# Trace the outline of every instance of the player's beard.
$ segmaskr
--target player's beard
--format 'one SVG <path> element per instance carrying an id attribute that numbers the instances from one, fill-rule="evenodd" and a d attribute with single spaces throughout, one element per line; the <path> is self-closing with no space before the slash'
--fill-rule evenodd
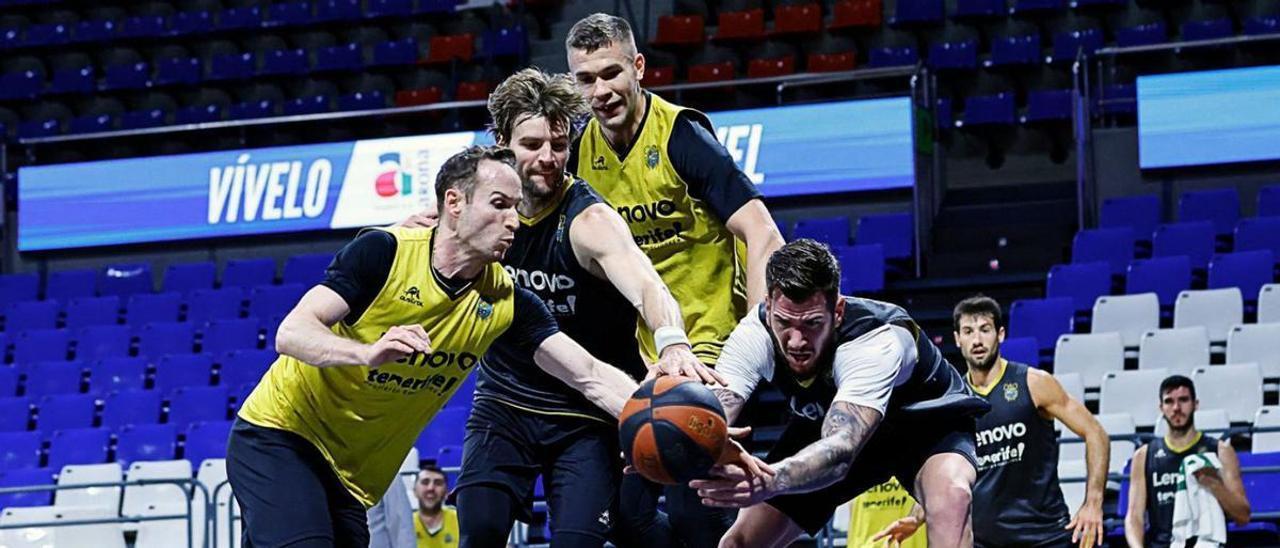
<path id="1" fill-rule="evenodd" d="M 434 514 L 440 512 L 443 506 L 443 498 L 438 498 L 432 506 L 420 501 L 419 511 L 424 514 Z"/>
<path id="2" fill-rule="evenodd" d="M 999 356 L 999 347 L 998 345 L 988 351 L 983 360 L 979 362 L 973 362 L 968 359 L 965 360 L 970 368 L 985 372 L 991 370 Z"/>
<path id="3" fill-rule="evenodd" d="M 1191 430 L 1195 426 L 1194 417 L 1194 411 L 1193 413 L 1186 415 L 1183 426 L 1175 426 L 1171 420 L 1167 417 L 1164 418 L 1169 429 L 1169 434 L 1181 435 Z"/>

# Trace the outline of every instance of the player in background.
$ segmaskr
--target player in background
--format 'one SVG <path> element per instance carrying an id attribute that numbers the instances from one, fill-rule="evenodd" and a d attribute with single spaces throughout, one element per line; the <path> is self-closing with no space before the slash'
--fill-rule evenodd
<path id="1" fill-rule="evenodd" d="M 883 548 L 887 546 L 894 548 L 927 548 L 926 533 L 919 533 L 906 540 L 892 539 L 885 541 L 881 531 L 899 520 L 910 515 L 917 506 L 914 500 L 895 477 L 885 483 L 871 488 L 854 498 L 850 504 L 850 515 L 846 545 L 852 548 Z M 918 527 L 927 528 L 923 523 Z"/>

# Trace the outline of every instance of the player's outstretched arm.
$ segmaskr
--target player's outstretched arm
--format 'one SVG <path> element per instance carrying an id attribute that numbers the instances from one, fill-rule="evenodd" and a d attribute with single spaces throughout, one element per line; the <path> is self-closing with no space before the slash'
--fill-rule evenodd
<path id="1" fill-rule="evenodd" d="M 425 331 L 418 325 L 393 327 L 374 344 L 368 345 L 335 334 L 330 328 L 349 312 L 349 307 L 345 300 L 333 290 L 318 284 L 305 294 L 292 311 L 281 321 L 276 338 L 276 351 L 317 367 L 327 367 L 347 365 L 378 365 L 402 358 L 414 352 L 430 352 L 430 343 Z"/>
<path id="2" fill-rule="evenodd" d="M 1051 418 L 1061 421 L 1065 426 L 1085 440 L 1087 473 L 1086 494 L 1084 501 L 1066 528 L 1073 531 L 1073 542 L 1085 546 L 1102 544 L 1104 540 L 1103 514 L 1102 507 L 1110 456 L 1110 440 L 1104 428 L 1082 403 L 1068 395 L 1057 380 L 1050 374 L 1040 370 L 1030 369 L 1028 373 L 1028 383 L 1033 401 L 1041 412 Z"/>
<path id="3" fill-rule="evenodd" d="M 597 359 L 569 337 L 560 332 L 541 341 L 534 354 L 534 361 L 542 369 L 581 393 L 591 402 L 615 417 L 619 416 L 626 402 L 638 387 L 637 383 L 619 369 Z"/>
<path id="4" fill-rule="evenodd" d="M 700 379 L 706 382 L 725 382 L 713 370 L 704 366 L 694 355 L 684 331 L 684 323 L 680 307 L 646 255 L 636 245 L 624 221 L 615 211 L 604 204 L 596 204 L 585 208 L 576 218 L 569 233 L 573 248 L 580 263 L 597 275 L 610 281 L 625 298 L 635 306 L 644 322 L 655 335 L 655 345 L 661 358 L 654 366 L 658 374 L 681 375 Z"/>
<path id="5" fill-rule="evenodd" d="M 745 243 L 747 248 L 747 294 L 749 306 L 762 302 L 765 297 L 765 270 L 769 257 L 785 243 L 769 211 L 761 200 L 753 199 L 744 204 L 730 216 L 726 223 L 726 228 Z"/>
<path id="6" fill-rule="evenodd" d="M 1145 537 L 1145 518 L 1147 490 L 1145 467 L 1148 445 L 1144 445 L 1137 450 L 1131 459 L 1128 507 L 1124 523 L 1125 536 L 1129 548 L 1143 548 Z"/>

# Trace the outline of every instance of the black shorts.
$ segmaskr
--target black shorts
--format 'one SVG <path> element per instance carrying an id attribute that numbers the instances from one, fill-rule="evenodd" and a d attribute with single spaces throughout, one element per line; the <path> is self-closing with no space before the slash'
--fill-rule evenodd
<path id="1" fill-rule="evenodd" d="M 227 456 L 227 475 L 242 512 L 244 548 L 260 548 L 282 546 L 305 540 L 325 540 L 330 546 L 367 548 L 369 542 L 366 509 L 342 484 L 324 457 L 309 441 L 291 432 L 261 427 L 237 419 L 229 436 Z"/>
<path id="2" fill-rule="evenodd" d="M 535 481 L 541 474 L 551 517 L 552 536 L 559 530 L 604 538 L 611 525 L 611 516 L 616 513 L 617 494 L 622 466 L 615 425 L 583 417 L 542 414 L 522 410 L 488 399 L 476 400 L 467 424 L 463 455 L 462 471 L 450 497 L 456 499 L 457 493 L 471 486 L 483 485 L 504 489 L 519 503 L 517 518 L 527 523 L 531 521 Z M 460 513 L 473 510 L 461 507 Z"/>
<path id="3" fill-rule="evenodd" d="M 1071 548 L 1077 545 L 1071 542 L 1072 533 L 1070 530 L 1062 529 L 1041 535 L 1038 539 L 1027 536 L 1012 542 L 993 542 L 988 538 L 986 543 L 981 537 L 982 524 L 974 523 L 974 548 Z"/>
<path id="4" fill-rule="evenodd" d="M 832 485 L 814 492 L 774 497 L 765 502 L 780 511 L 810 534 L 815 534 L 827 524 L 836 508 L 865 491 L 896 476 L 904 488 L 914 496 L 914 478 L 927 459 L 936 454 L 955 453 L 963 456 L 977 469 L 974 421 L 968 417 L 944 421 L 910 421 L 899 420 L 882 423 L 857 457 L 845 478 Z M 766 460 L 772 463 L 793 455 L 821 438 L 821 422 L 793 417 Z"/>

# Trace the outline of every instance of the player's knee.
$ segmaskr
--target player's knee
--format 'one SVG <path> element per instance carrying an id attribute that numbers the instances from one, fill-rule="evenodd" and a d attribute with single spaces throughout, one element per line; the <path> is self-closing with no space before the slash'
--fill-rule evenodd
<path id="1" fill-rule="evenodd" d="M 969 515 L 972 502 L 972 485 L 965 478 L 947 478 L 935 493 L 930 493 L 927 498 L 927 511 L 930 515 L 929 521 L 949 521 L 962 519 Z"/>

